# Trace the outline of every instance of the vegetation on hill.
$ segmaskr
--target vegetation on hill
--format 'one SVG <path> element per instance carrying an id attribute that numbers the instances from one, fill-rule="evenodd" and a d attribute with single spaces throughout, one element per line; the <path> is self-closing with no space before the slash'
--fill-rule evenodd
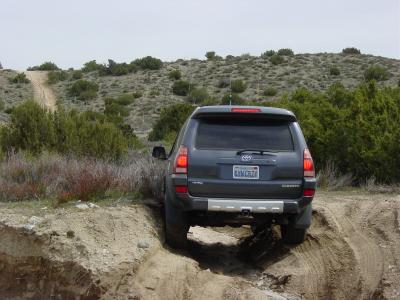
<path id="1" fill-rule="evenodd" d="M 342 174 L 351 173 L 356 183 L 360 183 L 372 177 L 381 182 L 400 182 L 400 174 L 395 166 L 400 165 L 400 109 L 400 88 L 379 88 L 374 80 L 363 84 L 353 90 L 347 89 L 340 83 L 333 84 L 325 93 L 315 92 L 305 88 L 301 88 L 275 102 L 246 102 L 250 104 L 282 107 L 294 111 L 300 123 L 318 169 L 322 168 L 326 163 L 333 163 Z M 176 134 L 180 127 L 195 107 L 187 104 L 178 104 L 163 109 L 158 120 L 154 125 L 149 138 L 153 140 L 162 139 Z M 232 94 L 232 104 L 243 104 L 244 102 L 237 94 Z M 223 97 L 221 104 L 229 104 L 229 94 Z"/>
<path id="2" fill-rule="evenodd" d="M 201 105 L 217 103 L 224 99 L 225 103 L 229 103 L 229 99 L 223 95 L 240 92 L 240 97 L 234 96 L 234 103 L 253 101 L 260 103 L 264 101 L 275 101 L 288 92 L 292 92 L 301 87 L 318 92 L 326 91 L 332 83 L 338 81 L 348 88 L 353 88 L 366 80 L 365 73 L 369 67 L 377 65 L 382 67 L 389 73 L 385 80 L 379 81 L 379 86 L 397 86 L 400 75 L 400 61 L 386 58 L 360 54 L 354 55 L 325 53 L 313 54 L 292 54 L 293 50 L 287 49 L 265 51 L 261 57 L 257 57 L 247 54 L 239 56 L 228 55 L 223 59 L 213 52 L 206 55 L 211 59 L 203 60 L 194 59 L 160 63 L 156 58 L 144 58 L 127 63 L 113 63 L 105 65 L 92 61 L 86 63 L 81 70 L 68 70 L 68 80 L 60 81 L 52 86 L 60 103 L 66 107 L 71 106 L 79 110 L 90 110 L 103 112 L 105 108 L 105 99 L 118 97 L 121 93 L 141 93 L 141 97 L 129 106 L 129 115 L 123 118 L 141 136 L 146 137 L 163 108 L 170 105 L 187 101 Z M 85 80 L 97 84 L 98 88 L 97 92 L 87 92 L 89 96 L 73 96 L 69 91 L 74 81 Z M 231 82 L 242 81 L 246 85 L 245 91 L 235 90 L 235 83 L 231 91 Z M 82 78 L 72 78 L 73 72 L 81 71 Z M 264 93 L 267 88 L 275 89 L 274 93 Z M 210 96 L 202 101 L 206 93 Z M 86 101 L 77 101 L 78 97 Z"/>
<path id="3" fill-rule="evenodd" d="M 76 97 L 80 100 L 87 101 L 96 97 L 97 95 L 98 88 L 99 88 L 97 84 L 93 82 L 81 79 L 75 82 L 70 86 L 69 90 L 69 94 L 72 96 Z"/>
<path id="4" fill-rule="evenodd" d="M 342 51 L 343 54 L 353 54 L 358 55 L 356 54 L 361 54 L 361 51 L 359 49 L 352 47 L 347 47 L 349 48 L 344 48 Z"/>
<path id="5" fill-rule="evenodd" d="M 60 70 L 60 69 L 55 63 L 48 61 L 47 61 L 38 66 L 29 67 L 27 70 L 30 71 L 51 71 Z"/>
<path id="6" fill-rule="evenodd" d="M 27 78 L 25 73 L 19 73 L 12 78 L 10 80 L 11 83 L 20 84 L 28 83 L 30 82 L 28 78 Z"/>
<path id="7" fill-rule="evenodd" d="M 56 152 L 64 154 L 73 154 L 77 156 L 86 156 L 112 160 L 120 158 L 128 149 L 128 147 L 136 144 L 136 138 L 132 130 L 117 116 L 112 115 L 108 116 L 98 113 L 88 111 L 81 114 L 75 110 L 67 111 L 61 108 L 53 114 L 32 101 L 28 101 L 14 108 L 11 114 L 11 121 L 9 125 L 1 127 L 0 136 L 0 143 L 3 154 L 12 150 L 22 150 L 37 155 L 45 151 Z"/>

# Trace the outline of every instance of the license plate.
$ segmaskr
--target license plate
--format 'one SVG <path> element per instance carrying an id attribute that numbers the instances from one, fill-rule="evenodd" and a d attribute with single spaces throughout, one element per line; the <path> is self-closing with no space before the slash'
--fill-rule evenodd
<path id="1" fill-rule="evenodd" d="M 233 168 L 233 178 L 236 179 L 259 179 L 259 166 L 239 165 L 234 165 Z"/>

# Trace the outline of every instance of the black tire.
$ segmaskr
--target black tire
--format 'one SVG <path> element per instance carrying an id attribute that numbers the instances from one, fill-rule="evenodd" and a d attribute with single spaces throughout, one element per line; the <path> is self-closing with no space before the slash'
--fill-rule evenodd
<path id="1" fill-rule="evenodd" d="M 187 233 L 189 228 L 186 214 L 180 209 L 173 206 L 165 195 L 165 235 L 167 244 L 173 248 L 178 249 L 182 249 L 186 248 L 187 244 Z"/>
<path id="2" fill-rule="evenodd" d="M 291 244 L 299 244 L 303 243 L 306 237 L 307 229 L 301 228 L 296 228 L 289 225 L 281 225 L 281 235 L 284 243 Z"/>

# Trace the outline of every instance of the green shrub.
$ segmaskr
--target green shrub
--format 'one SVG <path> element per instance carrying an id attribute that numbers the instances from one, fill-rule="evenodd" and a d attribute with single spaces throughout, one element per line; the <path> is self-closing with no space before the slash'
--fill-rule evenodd
<path id="1" fill-rule="evenodd" d="M 203 88 L 195 88 L 191 90 L 187 97 L 187 101 L 188 101 L 191 103 L 197 104 L 202 102 L 208 98 L 210 97 L 208 93 L 207 89 Z"/>
<path id="2" fill-rule="evenodd" d="M 134 103 L 135 99 L 135 95 L 127 93 L 124 93 L 117 97 L 114 101 L 114 103 L 116 103 L 120 105 L 125 105 L 123 106 L 129 105 L 133 103 Z"/>
<path id="3" fill-rule="evenodd" d="M 277 52 L 278 55 L 283 56 L 293 56 L 294 54 L 293 50 L 289 48 L 281 48 L 283 49 L 279 49 Z"/>
<path id="4" fill-rule="evenodd" d="M 367 81 L 368 80 L 385 81 L 386 80 L 390 77 L 390 73 L 383 67 L 379 65 L 372 65 L 374 66 L 370 66 L 364 73 L 364 77 Z"/>
<path id="5" fill-rule="evenodd" d="M 208 60 L 212 60 L 215 59 L 216 55 L 215 51 L 210 51 L 206 52 L 205 56 Z"/>
<path id="6" fill-rule="evenodd" d="M 207 98 L 199 104 L 202 106 L 209 106 L 216 105 L 220 104 L 220 103 L 217 98 L 212 97 L 208 97 L 210 98 Z"/>
<path id="7" fill-rule="evenodd" d="M 137 59 L 133 62 L 132 63 L 142 69 L 157 70 L 161 69 L 163 65 L 163 63 L 160 59 L 154 58 L 150 56 L 147 56 L 139 59 Z"/>
<path id="8" fill-rule="evenodd" d="M 138 91 L 137 91 L 133 93 L 132 94 L 135 99 L 139 98 L 143 96 L 142 92 Z"/>
<path id="9" fill-rule="evenodd" d="M 60 70 L 60 69 L 55 63 L 48 61 L 43 63 L 39 66 L 30 67 L 26 70 L 31 71 L 38 71 L 36 70 L 43 71 L 51 71 Z"/>
<path id="10" fill-rule="evenodd" d="M 2 147 L 4 152 L 8 152 L 10 149 L 21 150 L 27 150 L 35 154 L 37 154 L 47 149 L 54 149 L 56 142 L 56 134 L 51 114 L 47 112 L 48 111 L 33 101 L 28 101 L 23 104 L 14 108 L 11 113 L 11 125 L 4 131 L 2 139 L 3 143 Z"/>
<path id="11" fill-rule="evenodd" d="M 330 75 L 335 76 L 341 75 L 340 74 L 340 69 L 336 66 L 330 66 L 329 71 Z"/>
<path id="12" fill-rule="evenodd" d="M 172 92 L 176 95 L 182 96 L 186 96 L 188 93 L 190 89 L 190 85 L 191 86 L 189 82 L 181 80 L 177 80 L 179 81 L 175 81 L 172 87 Z"/>
<path id="13" fill-rule="evenodd" d="M 0 99 L 0 111 L 3 111 L 5 107 L 5 103 L 4 100 Z"/>
<path id="14" fill-rule="evenodd" d="M 268 50 L 266 51 L 265 52 L 261 54 L 261 58 L 268 58 L 274 55 L 275 54 L 277 53 L 273 50 Z"/>
<path id="15" fill-rule="evenodd" d="M 221 78 L 218 82 L 217 87 L 220 88 L 225 88 L 230 86 L 231 82 L 230 78 Z"/>
<path id="16" fill-rule="evenodd" d="M 359 49 L 352 47 L 347 47 L 349 48 L 344 48 L 342 51 L 343 54 L 361 54 L 361 51 Z"/>
<path id="17" fill-rule="evenodd" d="M 68 72 L 64 71 L 60 70 L 62 71 L 52 71 L 48 72 L 47 77 L 48 75 L 48 81 L 47 79 L 48 84 L 54 84 L 60 81 L 63 81 L 68 79 Z"/>
<path id="18" fill-rule="evenodd" d="M 164 138 L 168 135 L 174 135 L 178 132 L 185 121 L 190 115 L 193 111 L 195 107 L 193 105 L 185 103 L 179 103 L 163 108 L 161 111 L 159 118 L 154 125 L 149 135 L 149 140 L 152 141 L 162 140 Z"/>
<path id="19" fill-rule="evenodd" d="M 1 146 L 3 151 L 7 152 L 11 150 L 23 150 L 35 155 L 42 153 L 44 151 L 57 152 L 61 153 L 97 157 L 105 159 L 115 159 L 119 158 L 127 151 L 128 145 L 128 140 L 121 129 L 113 123 L 108 121 L 105 116 L 97 113 L 99 115 L 94 117 L 87 113 L 79 113 L 76 111 L 65 112 L 61 107 L 55 114 L 50 112 L 33 101 L 27 101 L 19 106 L 15 107 L 11 115 L 11 120 L 9 126 L 2 130 L 1 139 Z"/>
<path id="20" fill-rule="evenodd" d="M 82 72 L 86 73 L 96 71 L 100 71 L 103 67 L 103 65 L 97 63 L 96 60 L 91 60 L 93 61 L 86 62 L 82 68 Z"/>
<path id="21" fill-rule="evenodd" d="M 72 73 L 72 79 L 74 80 L 78 80 L 83 78 L 83 71 L 79 70 L 74 70 Z"/>
<path id="22" fill-rule="evenodd" d="M 267 88 L 263 91 L 263 95 L 266 96 L 275 96 L 277 93 L 277 89 L 273 87 L 269 87 Z"/>
<path id="23" fill-rule="evenodd" d="M 168 75 L 170 79 L 175 80 L 179 80 L 182 76 L 181 71 L 178 69 L 173 69 L 175 70 L 171 70 Z"/>
<path id="24" fill-rule="evenodd" d="M 222 104 L 220 105 L 228 105 L 232 104 L 233 105 L 242 105 L 246 104 L 246 101 L 240 97 L 241 96 L 235 93 L 231 93 L 233 94 L 226 93 L 222 98 L 220 103 Z"/>
<path id="25" fill-rule="evenodd" d="M 118 116 L 125 117 L 129 116 L 130 111 L 129 108 L 126 107 L 115 102 L 111 102 L 111 103 L 105 105 L 104 115 L 114 115 Z"/>
<path id="26" fill-rule="evenodd" d="M 97 97 L 98 86 L 96 83 L 89 81 L 81 79 L 74 82 L 68 91 L 70 96 L 78 97 L 77 98 L 77 99 L 86 101 Z"/>
<path id="27" fill-rule="evenodd" d="M 15 107 L 9 107 L 7 108 L 3 111 L 7 114 L 11 114 L 14 108 Z"/>
<path id="28" fill-rule="evenodd" d="M 247 87 L 245 83 L 241 80 L 233 80 L 231 83 L 231 89 L 233 93 L 241 93 L 245 91 Z"/>
<path id="29" fill-rule="evenodd" d="M 340 84 L 333 85 L 327 93 L 314 93 L 304 88 L 298 89 L 292 95 L 272 104 L 294 111 L 300 123 L 318 170 L 328 162 L 333 162 L 342 174 L 351 173 L 358 184 L 374 176 L 378 181 L 388 183 L 400 180 L 400 174 L 395 166 L 400 164 L 400 146 L 398 142 L 400 137 L 400 89 L 384 88 L 378 89 L 375 83 L 372 81 L 361 85 L 353 91 L 348 90 Z"/>
<path id="30" fill-rule="evenodd" d="M 108 60 L 108 64 L 105 69 L 105 73 L 109 75 L 118 76 L 126 75 L 126 74 L 130 73 L 131 70 L 129 65 L 125 63 L 117 63 L 114 61 L 110 59 Z"/>
<path id="31" fill-rule="evenodd" d="M 281 55 L 275 54 L 270 57 L 270 62 L 274 65 L 282 64 L 285 60 L 284 59 Z"/>
<path id="32" fill-rule="evenodd" d="M 18 73 L 16 76 L 11 79 L 10 80 L 11 83 L 21 84 L 22 83 L 28 83 L 30 82 L 28 78 L 27 78 L 25 73 Z"/>

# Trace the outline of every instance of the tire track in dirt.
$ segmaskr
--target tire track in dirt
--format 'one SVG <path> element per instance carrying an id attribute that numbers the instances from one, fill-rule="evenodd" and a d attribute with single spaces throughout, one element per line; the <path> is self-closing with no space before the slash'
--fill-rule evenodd
<path id="1" fill-rule="evenodd" d="M 52 90 L 47 83 L 47 77 L 48 71 L 25 71 L 26 76 L 30 81 L 33 87 L 34 91 L 34 100 L 38 102 L 42 106 L 48 109 L 53 112 L 56 110 L 56 99 L 55 95 Z"/>
<path id="2" fill-rule="evenodd" d="M 378 245 L 372 240 L 362 233 L 359 226 L 355 226 L 352 224 L 359 224 L 362 222 L 355 222 L 345 215 L 340 216 L 339 234 L 344 237 L 344 239 L 354 252 L 356 260 L 358 263 L 362 276 L 363 291 L 362 298 L 370 298 L 378 290 L 380 281 L 383 274 L 383 263 L 384 261 L 382 252 Z M 331 215 L 334 215 L 331 209 L 327 208 Z"/>

